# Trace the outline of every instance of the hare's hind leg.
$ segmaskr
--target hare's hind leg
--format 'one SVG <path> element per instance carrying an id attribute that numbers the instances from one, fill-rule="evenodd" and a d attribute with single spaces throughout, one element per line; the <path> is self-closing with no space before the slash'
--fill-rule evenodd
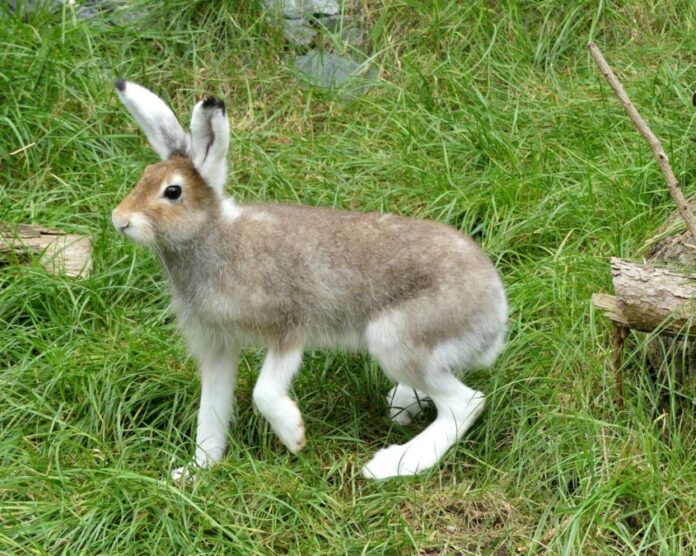
<path id="1" fill-rule="evenodd" d="M 299 452 L 305 445 L 305 431 L 303 419 L 298 407 L 289 395 L 290 384 L 300 367 L 302 356 L 302 346 L 290 347 L 270 347 L 253 391 L 253 398 L 256 406 L 261 413 L 269 422 L 272 428 L 283 444 L 293 453 Z"/>
<path id="2" fill-rule="evenodd" d="M 437 418 L 427 428 L 410 441 L 402 445 L 393 445 L 380 451 L 362 468 L 364 477 L 380 479 L 402 475 L 412 475 L 425 470 L 436 464 L 449 448 L 463 436 L 483 410 L 485 402 L 484 394 L 466 386 L 451 373 L 453 358 L 466 367 L 468 347 L 473 344 L 462 338 L 454 345 L 441 345 L 430 349 L 400 340 L 388 323 L 382 322 L 379 327 L 368 330 L 369 352 L 375 357 L 385 373 L 403 385 L 416 386 L 421 393 L 431 399 L 437 410 Z M 448 357 L 456 352 L 457 357 Z"/>
<path id="3" fill-rule="evenodd" d="M 437 418 L 423 431 L 410 441 L 402 445 L 393 445 L 381 450 L 363 467 L 362 472 L 365 477 L 379 479 L 402 475 L 413 475 L 434 466 L 449 448 L 460 439 L 473 424 L 484 408 L 485 398 L 482 393 L 467 387 L 448 371 L 442 371 L 440 376 L 429 382 L 425 391 L 435 404 L 437 411 Z"/>
<path id="4" fill-rule="evenodd" d="M 411 423 L 414 417 L 420 413 L 424 407 L 430 401 L 424 393 L 398 382 L 390 391 L 387 395 L 387 399 L 391 420 L 400 425 L 407 425 Z"/>

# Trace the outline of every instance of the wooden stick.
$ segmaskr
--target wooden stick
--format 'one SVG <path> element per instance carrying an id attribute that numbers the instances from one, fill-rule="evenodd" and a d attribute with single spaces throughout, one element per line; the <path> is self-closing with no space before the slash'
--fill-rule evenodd
<path id="1" fill-rule="evenodd" d="M 622 383 L 622 376 L 621 371 L 622 355 L 624 343 L 629 333 L 629 329 L 614 322 L 613 339 L 613 351 L 612 366 L 614 371 L 615 383 L 615 403 L 619 408 L 623 408 Z"/>
<path id="2" fill-rule="evenodd" d="M 625 110 L 639 131 L 650 145 L 666 181 L 671 195 L 691 235 L 696 239 L 696 219 L 690 210 L 676 178 L 669 163 L 668 158 L 660 142 L 643 119 L 629 98 L 621 84 L 599 49 L 594 43 L 590 41 L 588 48 L 594 60 L 620 100 Z"/>

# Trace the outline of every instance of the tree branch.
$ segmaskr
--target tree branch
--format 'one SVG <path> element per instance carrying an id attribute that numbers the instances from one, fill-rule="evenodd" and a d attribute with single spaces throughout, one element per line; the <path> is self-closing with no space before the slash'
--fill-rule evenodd
<path id="1" fill-rule="evenodd" d="M 618 97 L 624 108 L 638 130 L 649 144 L 659 165 L 673 199 L 692 237 L 696 240 L 696 219 L 690 209 L 669 163 L 668 158 L 660 142 L 643 119 L 629 98 L 621 84 L 599 49 L 594 43 L 590 41 L 588 48 L 594 60 Z"/>

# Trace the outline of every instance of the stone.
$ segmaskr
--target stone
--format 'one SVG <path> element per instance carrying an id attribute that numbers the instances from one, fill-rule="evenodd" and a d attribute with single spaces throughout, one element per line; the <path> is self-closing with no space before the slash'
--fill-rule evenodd
<path id="1" fill-rule="evenodd" d="M 333 89 L 348 86 L 355 92 L 363 92 L 370 84 L 376 80 L 376 72 L 372 70 L 366 70 L 365 66 L 348 56 L 342 56 L 326 52 L 321 52 L 314 50 L 295 59 L 295 65 L 300 77 L 312 85 L 322 88 Z"/>
<path id="2" fill-rule="evenodd" d="M 304 18 L 311 15 L 337 15 L 341 8 L 339 0 L 264 0 L 264 4 L 267 9 L 287 19 L 297 19 Z"/>

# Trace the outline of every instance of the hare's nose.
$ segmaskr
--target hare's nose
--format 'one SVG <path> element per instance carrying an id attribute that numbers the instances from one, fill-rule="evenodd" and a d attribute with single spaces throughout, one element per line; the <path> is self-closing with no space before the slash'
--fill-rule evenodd
<path id="1" fill-rule="evenodd" d="M 112 222 L 117 231 L 122 232 L 130 226 L 130 220 L 127 216 L 120 214 L 115 209 L 112 213 Z"/>

